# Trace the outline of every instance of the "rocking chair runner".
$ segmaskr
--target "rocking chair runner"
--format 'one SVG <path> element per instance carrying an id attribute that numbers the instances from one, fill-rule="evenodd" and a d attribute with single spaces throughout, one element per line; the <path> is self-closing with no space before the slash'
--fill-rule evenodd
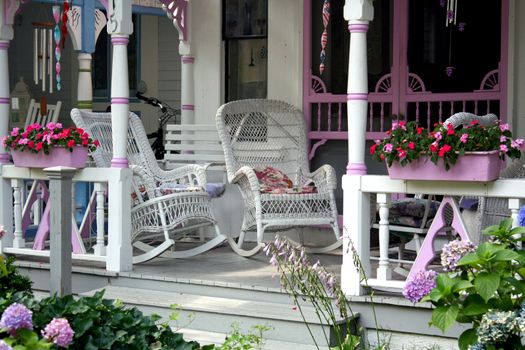
<path id="1" fill-rule="evenodd" d="M 239 186 L 245 205 L 242 228 L 237 242 L 230 237 L 229 242 L 235 252 L 243 256 L 252 256 L 261 248 L 264 232 L 269 229 L 284 229 L 296 226 L 330 225 L 334 231 L 336 242 L 316 251 L 320 252 L 333 250 L 342 244 L 337 219 L 338 218 L 334 193 L 336 186 L 335 170 L 330 165 L 324 165 L 314 172 L 310 173 L 307 159 L 306 138 L 306 129 L 302 112 L 285 102 L 271 100 L 253 99 L 230 102 L 220 107 L 217 112 L 216 121 L 220 139 L 224 150 L 228 181 Z M 245 247 L 245 235 L 247 231 L 256 229 L 257 235 L 257 245 L 250 249 Z M 259 183 L 269 172 L 277 186 L 275 188 Z"/>
<path id="2" fill-rule="evenodd" d="M 132 232 L 132 241 L 135 248 L 143 252 L 132 259 L 134 263 L 143 262 L 159 256 L 174 258 L 183 258 L 193 256 L 204 252 L 223 242 L 225 238 L 220 232 L 210 208 L 210 200 L 205 190 L 206 180 L 204 169 L 198 165 L 188 165 L 168 171 L 160 169 L 150 146 L 142 123 L 137 115 L 130 113 L 128 128 L 127 155 L 134 174 L 132 184 L 132 208 L 131 212 Z M 100 145 L 92 155 L 97 167 L 110 167 L 112 156 L 112 140 L 111 113 L 92 113 L 73 109 L 70 115 L 76 126 L 84 129 L 95 139 L 99 140 Z M 179 251 L 166 251 L 176 244 L 172 236 L 180 237 L 195 229 L 202 227 L 208 225 L 213 225 L 215 230 L 215 237 L 207 242 L 193 248 Z M 171 188 L 177 187 L 176 193 L 165 194 L 164 186 L 169 184 Z"/>

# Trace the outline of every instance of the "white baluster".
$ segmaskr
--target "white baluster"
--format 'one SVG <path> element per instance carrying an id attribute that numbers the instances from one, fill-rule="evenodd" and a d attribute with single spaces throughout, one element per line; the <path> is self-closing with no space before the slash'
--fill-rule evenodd
<path id="1" fill-rule="evenodd" d="M 25 248 L 25 241 L 23 237 L 22 226 L 22 209 L 23 211 L 21 200 L 21 189 L 23 185 L 23 181 L 19 179 L 12 179 L 13 195 L 13 199 L 14 221 L 15 227 L 13 245 L 14 248 Z"/>
<path id="2" fill-rule="evenodd" d="M 511 212 L 512 223 L 512 227 L 516 227 L 519 226 L 519 222 L 518 217 L 520 208 L 523 204 L 523 200 L 521 199 L 515 199 L 511 198 L 507 201 L 509 201 L 509 208 Z M 521 247 L 522 243 L 520 242 L 517 244 Z"/>
<path id="3" fill-rule="evenodd" d="M 96 231 L 97 235 L 96 240 L 96 244 L 94 247 L 94 254 L 98 256 L 106 256 L 105 235 L 105 196 L 106 188 L 105 184 L 101 183 L 94 183 L 94 189 L 96 193 Z"/>
<path id="4" fill-rule="evenodd" d="M 377 269 L 377 278 L 380 280 L 391 280 L 391 270 L 390 266 L 388 252 L 389 254 L 389 223 L 388 219 L 389 215 L 390 194 L 378 193 L 377 196 L 377 202 L 379 206 L 379 245 L 380 251 L 379 266 Z"/>

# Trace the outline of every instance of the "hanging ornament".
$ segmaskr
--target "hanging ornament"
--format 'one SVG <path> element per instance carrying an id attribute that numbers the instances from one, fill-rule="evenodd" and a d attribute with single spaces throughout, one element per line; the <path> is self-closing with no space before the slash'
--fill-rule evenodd
<path id="1" fill-rule="evenodd" d="M 54 31 L 53 33 L 55 45 L 55 55 L 56 63 L 55 67 L 56 77 L 56 86 L 58 91 L 62 90 L 61 89 L 61 74 L 60 76 L 61 68 L 60 60 L 61 58 L 61 50 L 60 46 L 61 42 L 61 33 L 59 25 L 61 12 L 60 7 L 56 5 L 52 7 L 54 21 L 55 21 Z"/>
<path id="2" fill-rule="evenodd" d="M 326 47 L 328 39 L 328 34 L 327 29 L 330 19 L 330 0 L 324 0 L 322 11 L 322 17 L 323 25 L 324 29 L 321 36 L 321 43 L 320 62 L 319 71 L 321 76 L 325 68 L 326 52 Z"/>
<path id="3" fill-rule="evenodd" d="M 62 36 L 61 37 L 61 46 L 63 50 L 65 47 L 65 42 L 68 32 L 67 27 L 68 17 L 68 13 L 70 6 L 68 0 L 65 0 L 63 4 L 62 22 L 61 31 Z"/>
<path id="4" fill-rule="evenodd" d="M 456 68 L 452 64 L 452 48 L 453 30 L 457 23 L 458 4 L 459 0 L 440 0 L 440 6 L 445 7 L 446 2 L 446 25 L 449 29 L 449 44 L 448 61 L 448 65 L 445 69 L 445 72 L 448 77 L 452 77 Z M 466 22 L 460 22 L 457 26 L 459 32 L 463 32 L 465 30 Z"/>

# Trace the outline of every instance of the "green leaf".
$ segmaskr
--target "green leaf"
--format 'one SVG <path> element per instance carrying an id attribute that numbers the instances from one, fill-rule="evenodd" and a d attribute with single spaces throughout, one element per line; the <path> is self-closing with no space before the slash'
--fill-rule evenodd
<path id="1" fill-rule="evenodd" d="M 476 277 L 474 283 L 475 288 L 479 295 L 487 302 L 494 294 L 498 288 L 500 284 L 500 278 L 499 274 L 494 272 L 492 273 L 484 272 L 480 272 Z"/>
<path id="2" fill-rule="evenodd" d="M 469 345 L 472 345 L 477 342 L 477 337 L 475 329 L 472 328 L 465 331 L 461 334 L 458 340 L 458 343 L 460 350 L 468 350 Z"/>
<path id="3" fill-rule="evenodd" d="M 442 299 L 442 295 L 441 291 L 437 289 L 433 289 L 422 301 L 426 301 L 429 300 L 435 303 Z"/>
<path id="4" fill-rule="evenodd" d="M 456 292 L 467 289 L 473 286 L 471 282 L 466 280 L 461 280 L 457 282 L 456 282 L 453 287 L 451 291 Z"/>
<path id="5" fill-rule="evenodd" d="M 525 227 L 519 226 L 514 228 L 510 231 L 510 235 L 512 236 L 517 235 L 521 235 L 525 234 Z"/>
<path id="6" fill-rule="evenodd" d="M 497 262 L 498 261 L 509 261 L 516 260 L 520 258 L 520 255 L 516 252 L 509 249 L 504 249 L 502 250 L 496 251 L 492 260 L 493 261 Z"/>
<path id="7" fill-rule="evenodd" d="M 476 294 L 471 294 L 464 300 L 463 306 L 462 313 L 467 316 L 474 316 L 478 315 L 483 314 L 488 311 L 489 307 L 480 295 Z"/>
<path id="8" fill-rule="evenodd" d="M 457 266 L 464 266 L 468 265 L 472 266 L 480 263 L 481 262 L 477 254 L 478 253 L 470 253 L 466 255 L 458 261 Z"/>
<path id="9" fill-rule="evenodd" d="M 439 274 L 437 277 L 436 282 L 436 286 L 439 291 L 444 295 L 442 296 L 446 296 L 451 293 L 452 288 L 455 283 L 455 281 L 446 274 Z"/>
<path id="10" fill-rule="evenodd" d="M 432 324 L 438 328 L 443 332 L 452 326 L 453 322 L 454 323 L 459 312 L 459 307 L 456 305 L 452 305 L 450 306 L 440 306 L 433 310 L 432 315 L 432 321 L 431 319 Z"/>

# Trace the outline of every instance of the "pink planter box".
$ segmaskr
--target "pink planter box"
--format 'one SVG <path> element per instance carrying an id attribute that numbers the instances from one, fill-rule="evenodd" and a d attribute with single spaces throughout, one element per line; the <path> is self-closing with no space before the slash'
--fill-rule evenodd
<path id="1" fill-rule="evenodd" d="M 498 156 L 499 151 L 492 151 L 488 152 L 470 152 L 458 157 L 456 164 L 446 171 L 441 158 L 437 166 L 427 158 L 422 158 L 403 167 L 397 162 L 392 164 L 388 169 L 389 176 L 393 179 L 414 180 L 431 180 L 454 181 L 473 181 L 482 182 L 493 181 L 498 179 L 503 162 Z"/>
<path id="2" fill-rule="evenodd" d="M 26 151 L 27 152 L 12 151 L 11 153 L 14 165 L 19 167 L 44 168 L 58 166 L 64 166 L 76 168 L 85 168 L 88 156 L 88 151 L 87 147 L 77 146 L 70 153 L 69 149 L 61 147 L 55 147 L 51 149 L 48 155 L 47 155 L 42 152 L 37 154 Z"/>

